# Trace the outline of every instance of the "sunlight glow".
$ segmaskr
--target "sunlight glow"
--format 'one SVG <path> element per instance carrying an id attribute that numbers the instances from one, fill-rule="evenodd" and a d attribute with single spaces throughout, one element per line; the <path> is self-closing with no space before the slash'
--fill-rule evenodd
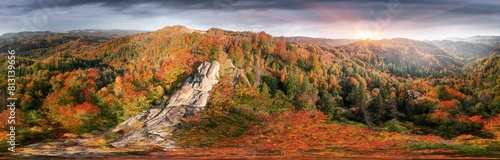
<path id="1" fill-rule="evenodd" d="M 370 39 L 374 39 L 377 35 L 377 34 L 364 30 L 362 30 L 358 28 L 355 32 L 356 36 L 357 39 L 361 39 L 365 40 Z"/>

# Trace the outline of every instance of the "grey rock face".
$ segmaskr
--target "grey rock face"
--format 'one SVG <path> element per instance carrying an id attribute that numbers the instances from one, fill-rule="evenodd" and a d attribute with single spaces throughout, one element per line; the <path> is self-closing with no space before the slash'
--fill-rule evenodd
<path id="1" fill-rule="evenodd" d="M 209 96 L 208 92 L 212 89 L 214 85 L 218 83 L 220 63 L 216 61 L 212 62 L 205 62 L 198 67 L 198 73 L 192 78 L 188 78 L 180 89 L 175 92 L 170 98 L 166 106 L 162 107 L 154 107 L 148 110 L 144 113 L 131 118 L 120 124 L 111 131 L 114 132 L 125 131 L 125 135 L 111 144 L 116 147 L 124 147 L 128 144 L 138 142 L 149 142 L 159 145 L 167 150 L 175 147 L 173 141 L 165 138 L 170 135 L 177 125 L 181 124 L 181 118 L 193 115 L 197 112 L 206 108 L 207 101 Z M 133 128 L 132 131 L 126 132 L 127 128 Z M 140 123 L 140 127 L 133 127 L 139 123 Z"/>
<path id="2" fill-rule="evenodd" d="M 422 95 L 421 93 L 417 91 L 407 90 L 407 99 L 411 100 L 416 99 L 422 96 Z"/>

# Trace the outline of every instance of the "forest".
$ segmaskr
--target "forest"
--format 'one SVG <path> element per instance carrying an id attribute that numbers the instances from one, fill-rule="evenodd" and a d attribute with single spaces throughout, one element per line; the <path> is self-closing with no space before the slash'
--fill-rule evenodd
<path id="1" fill-rule="evenodd" d="M 7 50 L 16 50 L 16 96 L 18 103 L 16 113 L 18 117 L 16 125 L 19 144 L 24 145 L 66 137 L 87 137 L 100 134 L 151 107 L 164 104 L 172 93 L 181 86 L 184 81 L 196 71 L 196 67 L 203 62 L 216 60 L 223 66 L 233 65 L 244 70 L 243 78 L 235 79 L 223 70 L 220 71 L 220 81 L 210 93 L 207 109 L 193 116 L 185 118 L 182 125 L 175 131 L 171 138 L 192 153 L 208 148 L 205 152 L 244 153 L 263 153 L 285 155 L 322 155 L 343 156 L 367 154 L 372 155 L 391 155 L 440 154 L 463 156 L 500 156 L 500 47 L 497 43 L 483 43 L 440 41 L 420 41 L 401 38 L 377 40 L 339 40 L 330 42 L 326 39 L 311 40 L 303 38 L 274 37 L 264 32 L 236 32 L 213 28 L 206 31 L 199 31 L 180 26 L 171 26 L 152 32 L 134 33 L 117 31 L 56 33 L 52 32 L 24 32 L 0 36 L 1 66 L 7 68 Z M 9 109 L 2 107 L 0 111 L 0 139 L 7 140 Z M 7 78 L 0 82 L 1 106 L 7 106 Z M 107 146 L 116 135 L 109 135 L 98 145 Z M 0 143 L 1 148 L 7 148 L 8 143 Z M 7 77 L 7 72 L 1 72 L 0 77 Z"/>

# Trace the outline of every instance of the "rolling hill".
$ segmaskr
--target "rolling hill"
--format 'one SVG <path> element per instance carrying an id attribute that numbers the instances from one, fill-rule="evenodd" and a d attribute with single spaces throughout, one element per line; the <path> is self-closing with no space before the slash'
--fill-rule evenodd
<path id="1" fill-rule="evenodd" d="M 444 50 L 445 50 L 455 57 L 460 58 L 464 60 L 476 58 L 481 57 L 487 57 L 494 48 L 494 47 L 487 45 L 483 43 L 473 43 L 469 42 L 459 41 L 441 40 L 443 41 L 428 41 L 428 43 L 432 44 Z"/>
<path id="2" fill-rule="evenodd" d="M 499 131 L 499 98 L 498 47 L 488 56 L 471 62 L 461 60 L 444 50 L 425 42 L 402 38 L 378 40 L 364 40 L 350 43 L 306 40 L 306 43 L 284 37 L 276 38 L 264 32 L 237 32 L 214 28 L 204 31 L 195 30 L 180 26 L 170 26 L 153 32 L 139 33 L 97 33 L 91 30 L 65 33 L 41 32 L 20 33 L 4 35 L 1 41 L 3 49 L 15 49 L 18 54 L 16 70 L 16 96 L 19 100 L 18 110 L 22 123 L 16 126 L 23 135 L 18 138 L 22 145 L 39 142 L 45 138 L 78 137 L 93 135 L 98 138 L 79 143 L 68 143 L 63 145 L 91 147 L 105 147 L 128 134 L 131 129 L 126 128 L 119 132 L 109 133 L 110 129 L 131 118 L 139 116 L 149 109 L 154 112 L 163 106 L 185 82 L 196 83 L 191 78 L 207 61 L 220 66 L 217 83 L 210 92 L 206 109 L 196 114 L 182 118 L 182 124 L 168 131 L 172 135 L 164 136 L 180 147 L 226 147 L 261 148 L 255 153 L 293 153 L 300 154 L 324 150 L 347 148 L 346 152 L 403 150 L 407 153 L 416 153 L 408 148 L 431 146 L 453 150 L 457 147 L 494 153 Z M 142 144 L 131 146 L 151 151 L 162 147 L 155 144 Z M 466 141 L 452 146 L 442 143 L 446 139 Z M 1 110 L 0 119 L 8 118 L 10 110 Z M 2 67 L 7 68 L 7 59 L 4 55 L 0 61 Z M 0 86 L 7 89 L 8 81 L 2 80 Z M 400 134 L 410 137 L 411 143 L 401 138 Z M 0 121 L 0 127 L 7 128 L 6 121 Z M 7 77 L 7 73 L 1 72 L 0 76 Z M 204 79 L 199 75 L 194 79 Z"/>
<path id="3" fill-rule="evenodd" d="M 92 30 L 73 30 L 65 32 L 31 32 L 9 33 L 0 36 L 0 50 L 16 50 L 17 55 L 27 58 L 42 59 L 54 54 L 78 54 L 87 52 L 95 45 L 120 37 L 145 32 L 143 31 L 111 30 Z"/>
<path id="4" fill-rule="evenodd" d="M 404 76 L 408 75 L 420 77 L 426 77 L 431 75 L 435 76 L 455 74 L 459 71 L 463 64 L 463 62 L 455 58 L 445 51 L 425 42 L 399 38 L 394 39 L 372 40 L 359 41 L 348 45 L 339 47 L 346 53 L 363 61 L 364 62 L 373 66 L 380 70 L 389 72 L 397 76 Z"/>

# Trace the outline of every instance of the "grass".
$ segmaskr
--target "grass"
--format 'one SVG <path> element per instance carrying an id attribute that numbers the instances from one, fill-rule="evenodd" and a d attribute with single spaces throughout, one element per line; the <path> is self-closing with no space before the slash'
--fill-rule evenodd
<path id="1" fill-rule="evenodd" d="M 410 144 L 410 148 L 413 150 L 438 150 L 438 153 L 435 152 L 430 154 L 440 154 L 453 156 L 466 157 L 482 157 L 486 156 L 491 157 L 500 158 L 500 150 L 498 147 L 494 147 L 477 145 L 455 145 L 440 143 L 417 142 L 416 142 Z M 439 153 L 439 149 L 452 150 L 454 152 Z"/>

